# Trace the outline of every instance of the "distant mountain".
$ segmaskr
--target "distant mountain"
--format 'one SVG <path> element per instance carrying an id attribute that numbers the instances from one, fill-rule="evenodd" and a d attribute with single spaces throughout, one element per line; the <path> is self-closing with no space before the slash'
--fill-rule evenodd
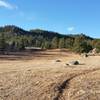
<path id="1" fill-rule="evenodd" d="M 92 38 L 84 34 L 83 33 L 74 35 L 70 34 L 65 35 L 63 34 L 57 33 L 59 32 L 54 32 L 45 30 L 37 29 L 32 29 L 29 31 L 23 29 L 14 25 L 6 25 L 8 26 L 0 27 L 0 51 L 16 51 L 25 50 L 26 47 L 37 47 L 45 49 L 49 49 L 66 48 L 74 51 L 78 53 L 84 52 L 88 52 L 93 49 L 91 48 L 97 48 L 99 52 L 100 50 L 100 40 Z"/>
<path id="2" fill-rule="evenodd" d="M 85 37 L 83 38 L 87 40 L 91 40 L 95 39 L 82 33 L 78 34 L 74 34 L 76 35 L 71 34 L 67 35 L 73 38 L 80 37 Z"/>
<path id="3" fill-rule="evenodd" d="M 55 32 L 49 31 L 38 29 L 32 29 L 29 31 L 27 31 L 14 25 L 7 25 L 3 27 L 0 27 L 0 33 L 4 33 L 8 35 L 12 35 L 14 36 L 18 35 L 16 36 L 25 35 L 38 36 L 43 36 L 45 38 L 51 39 L 55 37 L 62 38 L 73 38 L 78 37 L 82 35 L 85 39 L 90 39 L 90 40 L 94 39 L 90 37 L 83 34 L 73 35 L 69 34 L 71 35 L 66 35 Z"/>
<path id="4" fill-rule="evenodd" d="M 68 37 L 70 36 L 65 35 L 55 32 L 49 31 L 38 29 L 33 29 L 35 30 L 30 30 L 31 34 L 34 35 L 40 35 L 46 38 L 46 37 L 51 39 L 55 37 L 61 38 Z"/>
<path id="5" fill-rule="evenodd" d="M 8 26 L 0 27 L 0 32 L 2 32 L 6 34 L 17 35 L 26 35 L 31 33 L 27 31 L 25 31 L 25 30 L 13 25 L 6 25 Z"/>

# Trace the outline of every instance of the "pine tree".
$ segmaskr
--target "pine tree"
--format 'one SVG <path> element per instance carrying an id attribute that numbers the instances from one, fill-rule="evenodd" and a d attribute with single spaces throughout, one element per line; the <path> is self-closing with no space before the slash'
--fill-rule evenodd
<path id="1" fill-rule="evenodd" d="M 64 38 L 60 38 L 59 43 L 59 48 L 65 48 L 65 39 Z"/>
<path id="2" fill-rule="evenodd" d="M 6 43 L 5 35 L 2 33 L 0 35 L 0 50 L 2 54 L 4 54 L 6 49 L 7 44 Z"/>
<path id="3" fill-rule="evenodd" d="M 58 38 L 56 37 L 55 36 L 52 40 L 51 47 L 54 49 L 58 48 Z"/>
<path id="4" fill-rule="evenodd" d="M 88 44 L 86 40 L 81 37 L 76 37 L 78 38 L 75 38 L 73 49 L 75 52 L 80 53 L 86 52 L 86 53 L 90 51 L 92 48 L 93 47 L 89 44 Z"/>

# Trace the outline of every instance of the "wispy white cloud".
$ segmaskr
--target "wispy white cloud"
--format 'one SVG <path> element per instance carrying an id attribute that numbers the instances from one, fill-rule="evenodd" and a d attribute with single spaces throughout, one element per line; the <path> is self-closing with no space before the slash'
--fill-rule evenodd
<path id="1" fill-rule="evenodd" d="M 17 9 L 18 7 L 11 4 L 3 0 L 0 0 L 0 7 L 3 7 L 9 9 Z"/>
<path id="2" fill-rule="evenodd" d="M 74 27 L 68 27 L 67 29 L 68 31 L 72 31 L 76 28 Z"/>

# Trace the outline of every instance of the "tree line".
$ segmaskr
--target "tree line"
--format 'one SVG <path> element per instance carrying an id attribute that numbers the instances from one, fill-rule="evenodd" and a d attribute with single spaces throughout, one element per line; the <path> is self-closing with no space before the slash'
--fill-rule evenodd
<path id="1" fill-rule="evenodd" d="M 15 26 L 7 26 L 3 27 L 0 27 L 0 52 L 2 53 L 6 51 L 10 52 L 13 51 L 21 51 L 25 50 L 25 47 L 39 47 L 43 49 L 54 49 L 61 48 L 59 49 L 64 48 L 69 49 L 75 52 L 79 53 L 88 52 L 94 48 L 97 48 L 98 52 L 100 52 L 100 39 L 94 39 L 90 37 L 83 34 L 73 35 L 64 35 L 54 32 L 47 31 L 36 29 L 38 30 L 34 30 L 26 31 L 22 29 Z"/>

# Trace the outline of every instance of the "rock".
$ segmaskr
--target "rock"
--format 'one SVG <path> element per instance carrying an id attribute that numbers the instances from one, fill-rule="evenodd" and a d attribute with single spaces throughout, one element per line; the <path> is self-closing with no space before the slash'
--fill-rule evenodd
<path id="1" fill-rule="evenodd" d="M 84 58 L 88 57 L 88 54 L 87 53 L 83 53 L 82 52 L 81 57 L 85 57 Z"/>
<path id="2" fill-rule="evenodd" d="M 61 60 L 56 60 L 56 62 L 61 62 Z"/>
<path id="3" fill-rule="evenodd" d="M 98 56 L 99 54 L 98 50 L 99 49 L 95 48 L 89 52 L 88 55 L 91 56 Z"/>
<path id="4" fill-rule="evenodd" d="M 66 64 L 67 65 L 79 65 L 79 62 L 77 61 L 72 61 Z"/>
<path id="5" fill-rule="evenodd" d="M 97 49 L 95 47 L 92 51 L 93 54 L 95 55 L 97 53 Z"/>

